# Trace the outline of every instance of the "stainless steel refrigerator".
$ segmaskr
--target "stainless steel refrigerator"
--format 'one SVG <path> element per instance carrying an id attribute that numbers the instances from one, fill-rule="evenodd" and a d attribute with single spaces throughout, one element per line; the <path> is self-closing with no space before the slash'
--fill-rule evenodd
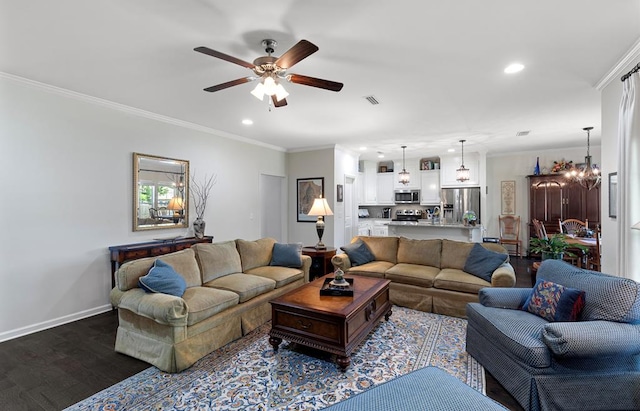
<path id="1" fill-rule="evenodd" d="M 442 189 L 442 212 L 446 223 L 463 224 L 463 214 L 467 211 L 474 211 L 477 217 L 477 224 L 481 224 L 480 217 L 480 187 L 472 187 L 468 188 L 446 188 Z"/>

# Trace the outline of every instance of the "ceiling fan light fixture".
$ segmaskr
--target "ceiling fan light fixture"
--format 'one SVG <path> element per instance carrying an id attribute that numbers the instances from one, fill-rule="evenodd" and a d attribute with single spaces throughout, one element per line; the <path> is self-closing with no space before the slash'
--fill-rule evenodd
<path id="1" fill-rule="evenodd" d="M 275 94 L 277 86 L 275 81 L 271 76 L 267 76 L 263 81 L 264 88 L 264 92 L 267 96 L 271 96 Z"/>
<path id="2" fill-rule="evenodd" d="M 261 83 L 263 82 L 258 82 L 258 83 L 255 88 L 251 91 L 251 94 L 255 96 L 258 99 L 262 101 L 265 93 L 264 90 L 265 86 Z"/>
<path id="3" fill-rule="evenodd" d="M 279 101 L 280 101 L 288 96 L 290 94 L 284 89 L 283 85 L 278 83 L 276 86 L 275 91 L 276 100 Z"/>

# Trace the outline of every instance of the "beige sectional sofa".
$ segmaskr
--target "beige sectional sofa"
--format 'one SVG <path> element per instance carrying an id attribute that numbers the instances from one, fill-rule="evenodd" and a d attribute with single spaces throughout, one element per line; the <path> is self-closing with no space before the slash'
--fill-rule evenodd
<path id="1" fill-rule="evenodd" d="M 486 243 L 481 245 L 489 250 L 505 254 L 507 262 L 498 267 L 493 273 L 490 282 L 463 271 L 465 264 L 474 244 L 443 239 L 425 240 L 417 240 L 400 237 L 387 237 L 357 236 L 352 239 L 352 243 L 360 239 L 364 242 L 376 260 L 353 267 L 347 254 L 338 254 L 331 259 L 335 268 L 340 268 L 347 274 L 377 277 L 390 280 L 390 299 L 393 304 L 423 311 L 465 318 L 465 307 L 468 302 L 478 302 L 478 292 L 483 287 L 514 287 L 516 279 L 514 268 L 509 264 L 507 250 L 498 244 Z"/>
<path id="2" fill-rule="evenodd" d="M 195 244 L 192 248 L 151 258 L 144 258 L 124 263 L 116 273 L 116 285 L 110 294 L 112 305 L 118 309 L 119 323 L 116 339 L 115 350 L 150 363 L 166 372 L 177 372 L 188 368 L 205 355 L 253 330 L 271 319 L 270 300 L 304 284 L 309 277 L 311 258 L 303 255 L 301 268 L 293 268 L 270 265 L 275 239 L 265 238 L 254 241 L 239 240 L 216 243 Z M 187 282 L 187 288 L 182 297 L 158 293 L 147 293 L 138 286 L 138 279 L 148 273 L 157 257 L 168 264 Z"/>

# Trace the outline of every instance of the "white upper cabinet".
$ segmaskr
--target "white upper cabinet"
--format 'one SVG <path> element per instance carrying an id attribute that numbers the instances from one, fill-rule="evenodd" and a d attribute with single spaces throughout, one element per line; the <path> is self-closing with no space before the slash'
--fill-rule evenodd
<path id="1" fill-rule="evenodd" d="M 378 173 L 377 178 L 377 204 L 384 205 L 394 205 L 394 190 L 393 181 L 395 173 L 396 172 L 392 173 Z"/>
<path id="2" fill-rule="evenodd" d="M 372 161 L 363 161 L 362 167 L 363 171 L 363 198 L 360 204 L 365 205 L 373 205 L 377 204 L 377 166 L 376 162 Z"/>
<path id="3" fill-rule="evenodd" d="M 462 161 L 460 155 L 445 156 L 441 156 L 440 176 L 441 188 L 452 187 L 478 186 L 480 183 L 480 158 L 478 153 L 466 153 L 465 151 L 464 160 L 465 168 L 469 169 L 470 175 L 470 179 L 464 182 L 456 181 L 456 170 L 461 167 Z"/>
<path id="4" fill-rule="evenodd" d="M 421 190 L 421 196 L 420 205 L 439 205 L 441 200 L 440 195 L 440 170 L 425 170 L 420 172 Z"/>

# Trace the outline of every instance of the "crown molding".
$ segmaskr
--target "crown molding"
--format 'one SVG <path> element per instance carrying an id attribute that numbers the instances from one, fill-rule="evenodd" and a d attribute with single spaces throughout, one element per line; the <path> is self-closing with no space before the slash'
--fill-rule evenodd
<path id="1" fill-rule="evenodd" d="M 0 71 L 0 78 L 4 78 L 27 86 L 88 103 L 97 105 L 129 114 L 169 124 L 176 126 L 242 142 L 282 152 L 287 152 L 285 148 L 269 144 L 212 128 L 166 116 L 111 101 L 77 92 L 22 77 Z"/>
<path id="2" fill-rule="evenodd" d="M 640 37 L 630 49 L 603 77 L 596 85 L 595 87 L 598 91 L 602 91 L 609 83 L 615 79 L 620 77 L 624 74 L 623 72 L 628 66 L 635 65 L 640 58 Z"/>

